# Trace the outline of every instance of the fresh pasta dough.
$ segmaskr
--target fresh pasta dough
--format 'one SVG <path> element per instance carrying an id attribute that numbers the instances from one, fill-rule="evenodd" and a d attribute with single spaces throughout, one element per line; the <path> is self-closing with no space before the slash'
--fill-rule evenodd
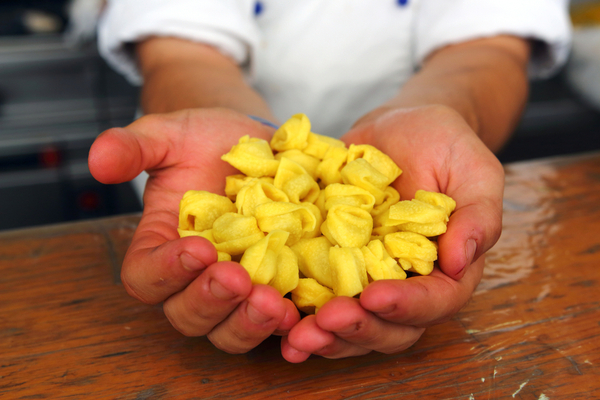
<path id="1" fill-rule="evenodd" d="M 185 193 L 180 203 L 178 232 L 180 237 L 197 236 L 210 240 L 217 250 L 219 261 L 237 260 L 248 272 L 253 283 L 271 285 L 284 296 L 288 294 L 299 309 L 307 313 L 315 313 L 328 301 L 337 296 L 357 296 L 371 282 L 384 279 L 406 279 L 409 274 L 427 275 L 433 270 L 437 257 L 437 237 L 445 232 L 450 216 L 456 207 L 455 201 L 445 194 L 419 190 L 412 199 L 403 200 L 392 184 L 403 172 L 382 150 L 366 144 L 345 146 L 344 142 L 312 132 L 309 119 L 302 113 L 293 116 L 276 131 L 270 141 L 244 136 L 221 158 L 241 172 L 225 178 L 225 196 L 203 191 L 191 190 Z"/>

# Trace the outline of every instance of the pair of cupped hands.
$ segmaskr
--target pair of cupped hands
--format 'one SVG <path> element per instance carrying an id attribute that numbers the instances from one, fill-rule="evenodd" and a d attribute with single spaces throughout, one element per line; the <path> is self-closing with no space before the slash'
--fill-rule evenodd
<path id="1" fill-rule="evenodd" d="M 237 112 L 224 109 L 198 109 L 144 116 L 124 128 L 112 128 L 100 134 L 90 149 L 89 165 L 92 175 L 100 182 L 110 184 L 129 181 L 145 170 L 149 175 L 144 194 L 144 211 L 122 265 L 122 282 L 128 293 L 144 303 L 163 304 L 164 313 L 174 327 L 186 336 L 205 336 L 218 348 L 229 353 L 246 353 L 271 335 L 281 335 L 281 355 L 290 362 L 303 362 L 312 354 L 330 358 L 339 358 L 362 355 L 375 351 L 389 354 L 402 351 L 415 343 L 429 326 L 447 321 L 467 303 L 482 276 L 485 254 L 500 236 L 504 177 L 503 168 L 497 159 L 457 113 L 440 105 L 408 109 L 387 110 L 374 117 L 359 121 L 342 139 L 348 144 L 371 144 L 388 154 L 404 172 L 393 184 L 403 199 L 410 199 L 418 189 L 442 192 L 456 199 L 457 207 L 450 219 L 447 232 L 439 237 L 439 264 L 429 276 L 418 276 L 403 280 L 383 280 L 370 283 L 358 298 L 337 297 L 325 304 L 316 315 L 301 316 L 293 303 L 269 286 L 252 284 L 245 269 L 236 262 L 217 262 L 217 252 L 209 240 L 199 237 L 180 238 L 177 231 L 179 203 L 184 193 L 192 189 L 224 194 L 225 177 L 238 172 L 220 158 L 244 135 L 269 140 L 275 130 Z"/>

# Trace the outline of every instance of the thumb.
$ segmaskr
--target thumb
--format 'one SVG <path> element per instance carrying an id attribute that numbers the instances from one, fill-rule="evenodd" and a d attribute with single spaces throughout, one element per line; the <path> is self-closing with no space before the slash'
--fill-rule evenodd
<path id="1" fill-rule="evenodd" d="M 113 128 L 104 132 L 97 137 L 90 149 L 88 159 L 88 166 L 93 177 L 101 183 L 110 184 L 126 182 L 134 178 L 145 169 L 146 165 L 143 161 L 146 155 L 142 151 L 141 145 L 135 135 L 124 128 Z"/>
<path id="2" fill-rule="evenodd" d="M 439 266 L 446 275 L 458 280 L 465 274 L 467 268 L 494 245 L 500 236 L 502 224 L 502 210 L 486 203 L 478 203 L 465 206 L 457 210 L 450 218 L 447 232 L 440 236 L 438 240 L 439 248 Z"/>

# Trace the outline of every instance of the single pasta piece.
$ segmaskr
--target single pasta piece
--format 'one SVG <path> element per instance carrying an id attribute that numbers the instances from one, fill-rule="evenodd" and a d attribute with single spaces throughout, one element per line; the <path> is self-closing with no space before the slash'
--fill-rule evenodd
<path id="1" fill-rule="evenodd" d="M 430 204 L 416 199 L 400 201 L 390 207 L 387 220 L 383 222 L 383 226 L 397 226 L 399 230 L 418 233 L 428 237 L 437 236 L 446 232 L 448 219 L 449 218 L 446 209 L 441 206 Z"/>
<path id="2" fill-rule="evenodd" d="M 277 230 L 283 230 L 289 233 L 287 241 L 287 245 L 291 246 L 304 237 L 313 237 L 318 234 L 318 226 L 317 224 L 320 220 L 320 213 L 318 209 L 307 206 L 307 203 L 298 204 L 279 202 L 272 202 L 263 204 L 255 208 L 255 215 L 258 226 L 262 232 L 271 232 Z"/>
<path id="3" fill-rule="evenodd" d="M 420 234 L 412 232 L 397 232 L 386 235 L 384 239 L 384 244 L 386 249 L 391 256 L 397 259 L 403 269 L 413 271 L 423 275 L 429 274 L 433 269 L 433 263 L 437 258 L 437 245 L 426 237 Z"/>
<path id="4" fill-rule="evenodd" d="M 235 205 L 238 213 L 248 216 L 254 216 L 254 212 L 256 207 L 262 204 L 272 202 L 289 202 L 288 196 L 281 190 L 276 188 L 272 183 L 254 178 L 254 180 L 250 181 L 240 189 L 237 195 Z"/>
<path id="5" fill-rule="evenodd" d="M 389 178 L 384 175 L 372 166 L 369 162 L 362 158 L 358 158 L 348 163 L 342 168 L 341 173 L 342 181 L 347 184 L 351 184 L 364 189 L 372 193 L 375 198 L 375 204 L 377 205 L 382 203 L 385 195 L 385 190 Z"/>
<path id="6" fill-rule="evenodd" d="M 248 272 L 253 283 L 258 284 L 272 285 L 279 291 L 285 290 L 282 295 L 294 289 L 299 278 L 298 271 L 297 259 L 294 253 L 285 244 L 289 235 L 286 231 L 273 231 L 256 243 L 247 249 L 239 262 Z"/>
<path id="7" fill-rule="evenodd" d="M 387 180 L 385 186 L 390 185 L 402 172 L 402 171 L 389 156 L 373 146 L 364 144 L 362 145 L 357 145 L 351 144 L 349 148 L 347 162 L 349 163 L 359 158 L 366 160 L 370 165 L 383 175 L 387 177 Z"/>
<path id="8" fill-rule="evenodd" d="M 347 296 L 352 297 L 360 293 L 368 283 L 368 279 L 367 275 L 365 262 L 363 254 L 360 249 L 348 247 L 331 247 L 329 251 L 329 260 L 332 274 L 333 286 L 333 292 L 338 296 Z"/>
<path id="9" fill-rule="evenodd" d="M 371 215 L 375 218 L 388 210 L 389 210 L 390 206 L 400 201 L 400 196 L 396 189 L 391 186 L 385 188 L 383 195 L 383 200 L 381 204 L 375 205 L 371 211 Z"/>
<path id="10" fill-rule="evenodd" d="M 325 210 L 328 210 L 335 205 L 340 204 L 351 206 L 358 207 L 368 212 L 372 211 L 375 201 L 375 197 L 370 192 L 353 185 L 335 183 L 329 185 L 324 189 L 325 195 L 325 205 L 324 203 Z"/>
<path id="11" fill-rule="evenodd" d="M 284 246 L 278 254 L 277 259 L 277 271 L 275 276 L 270 285 L 279 291 L 282 296 L 292 291 L 297 287 L 299 280 L 298 260 L 296 255 L 288 246 Z"/>
<path id="12" fill-rule="evenodd" d="M 331 289 L 322 285 L 314 279 L 310 278 L 301 278 L 298 283 L 295 289 L 292 290 L 292 300 L 297 308 L 306 313 L 311 314 L 315 313 L 327 302 L 336 296 Z"/>
<path id="13" fill-rule="evenodd" d="M 303 239 L 290 247 L 296 254 L 298 258 L 298 266 L 301 273 L 308 278 L 313 278 L 321 284 L 330 288 L 333 287 L 333 283 L 329 261 L 329 249 L 333 246 L 325 236 L 320 236 L 315 238 Z"/>
<path id="14" fill-rule="evenodd" d="M 316 170 L 317 177 L 320 181 L 320 186 L 325 187 L 331 184 L 343 182 L 341 171 L 346 164 L 348 150 L 344 147 L 330 147 L 325 154 L 323 159 Z"/>
<path id="15" fill-rule="evenodd" d="M 233 256 L 243 254 L 246 249 L 257 242 L 265 236 L 263 232 L 259 229 L 256 218 L 249 216 L 245 216 L 235 213 L 225 213 L 214 222 L 213 226 L 212 233 L 217 251 L 225 252 Z"/>
<path id="16" fill-rule="evenodd" d="M 321 226 L 321 231 L 328 239 L 332 244 L 344 247 L 355 247 L 359 248 L 367 244 L 370 239 L 373 226 L 373 221 L 371 215 L 366 211 L 358 207 L 349 206 L 341 204 L 337 204 L 329 209 L 326 220 Z"/>
<path id="17" fill-rule="evenodd" d="M 279 161 L 275 159 L 268 142 L 262 139 L 251 138 L 247 135 L 239 139 L 238 144 L 233 146 L 231 150 L 220 158 L 227 162 L 247 176 L 254 177 L 275 176 L 279 165 Z"/>
<path id="18" fill-rule="evenodd" d="M 301 165 L 287 158 L 283 157 L 280 161 L 280 164 L 274 179 L 274 186 L 287 194 L 291 202 L 297 204 L 301 202 L 314 202 L 318 198 L 320 190 L 319 186 L 316 182 Z"/>
<path id="19" fill-rule="evenodd" d="M 373 281 L 385 279 L 406 279 L 406 273 L 396 260 L 390 256 L 381 240 L 372 240 L 368 245 L 361 248 L 365 261 L 367 273 L 371 280 Z"/>
<path id="20" fill-rule="evenodd" d="M 455 210 L 456 206 L 456 201 L 449 196 L 442 193 L 426 191 L 424 190 L 417 190 L 415 194 L 415 199 L 429 204 L 442 207 L 446 212 L 447 216 L 449 217 L 451 213 Z"/>
<path id="21" fill-rule="evenodd" d="M 223 214 L 236 211 L 234 204 L 226 197 L 204 191 L 197 191 L 191 190 L 186 192 L 180 202 L 179 219 L 179 229 L 201 231 L 212 228 L 214 221 Z"/>
<path id="22" fill-rule="evenodd" d="M 322 161 L 326 156 L 327 152 L 334 147 L 346 149 L 345 143 L 341 140 L 326 136 L 321 135 L 311 132 L 307 136 L 307 147 L 303 149 L 303 152 L 308 155 L 310 155 Z"/>
<path id="23" fill-rule="evenodd" d="M 271 177 L 265 177 L 257 178 L 249 177 L 245 175 L 241 174 L 235 174 L 226 177 L 225 194 L 230 200 L 235 201 L 238 193 L 241 188 L 250 182 L 254 181 L 256 179 L 269 183 L 273 184 L 274 179 Z"/>
<path id="24" fill-rule="evenodd" d="M 312 156 L 308 155 L 301 151 L 296 149 L 291 149 L 276 154 L 275 157 L 276 160 L 280 160 L 284 157 L 293 161 L 302 166 L 315 181 L 317 178 L 317 169 L 320 163 L 320 160 Z"/>
<path id="25" fill-rule="evenodd" d="M 270 142 L 271 148 L 280 152 L 293 149 L 303 150 L 308 146 L 307 139 L 311 129 L 311 122 L 305 114 L 295 114 L 279 127 L 274 134 Z"/>

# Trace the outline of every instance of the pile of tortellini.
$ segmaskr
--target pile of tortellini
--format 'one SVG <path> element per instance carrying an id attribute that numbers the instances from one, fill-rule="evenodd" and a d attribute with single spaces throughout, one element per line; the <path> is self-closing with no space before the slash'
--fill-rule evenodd
<path id="1" fill-rule="evenodd" d="M 356 296 L 371 281 L 386 279 L 405 279 L 407 270 L 424 276 L 430 273 L 437 258 L 437 245 L 435 238 L 446 231 L 447 222 L 456 205 L 453 199 L 443 194 L 418 190 L 412 200 L 401 200 L 398 192 L 390 185 L 402 172 L 389 156 L 371 145 L 346 145 L 342 141 L 311 132 L 311 123 L 305 114 L 296 114 L 279 127 L 270 141 L 244 136 L 222 158 L 242 173 L 226 177 L 225 197 L 204 191 L 187 191 L 180 202 L 179 233 L 181 237 L 193 235 L 204 237 L 213 243 L 218 253 L 218 261 L 237 260 L 248 272 L 253 283 L 271 285 L 283 295 L 290 293 L 292 300 L 301 311 L 313 313 L 334 296 Z"/>

